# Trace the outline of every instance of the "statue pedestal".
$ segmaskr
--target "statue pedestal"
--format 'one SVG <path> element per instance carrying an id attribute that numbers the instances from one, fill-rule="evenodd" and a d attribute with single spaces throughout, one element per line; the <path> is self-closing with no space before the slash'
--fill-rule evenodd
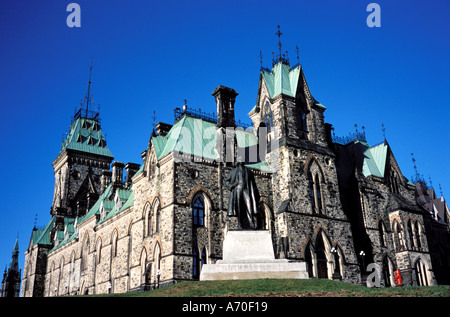
<path id="1" fill-rule="evenodd" d="M 290 262 L 285 259 L 275 259 L 270 232 L 266 230 L 235 230 L 227 233 L 223 243 L 223 260 L 219 260 L 216 264 L 203 264 L 201 271 L 200 280 L 223 280 L 246 279 L 260 279 L 269 278 L 278 279 L 287 278 L 308 279 L 308 274 L 305 262 Z"/>

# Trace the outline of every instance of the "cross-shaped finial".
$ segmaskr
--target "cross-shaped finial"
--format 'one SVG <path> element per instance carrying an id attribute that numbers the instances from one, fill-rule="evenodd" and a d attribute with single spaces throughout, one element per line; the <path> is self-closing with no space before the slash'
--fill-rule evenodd
<path id="1" fill-rule="evenodd" d="M 281 39 L 281 35 L 284 34 L 280 32 L 280 25 L 276 26 L 278 27 L 278 31 L 275 33 L 278 37 L 279 41 L 277 45 L 278 45 L 279 49 L 279 57 L 281 61 L 282 55 L 281 50 L 282 46 Z"/>

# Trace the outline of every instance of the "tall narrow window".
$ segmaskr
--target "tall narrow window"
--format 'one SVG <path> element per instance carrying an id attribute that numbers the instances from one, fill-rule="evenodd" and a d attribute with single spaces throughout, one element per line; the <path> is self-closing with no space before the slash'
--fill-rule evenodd
<path id="1" fill-rule="evenodd" d="M 268 132 L 271 132 L 273 128 L 273 117 L 272 112 L 270 108 L 270 106 L 268 102 L 266 102 L 265 107 L 265 123 Z"/>
<path id="2" fill-rule="evenodd" d="M 319 214 L 322 214 L 322 205 L 321 194 L 320 181 L 319 174 L 316 174 L 315 181 L 315 193 L 316 203 Z"/>
<path id="3" fill-rule="evenodd" d="M 315 195 L 314 186 L 315 188 L 314 181 L 312 174 L 309 171 L 308 175 L 309 183 L 309 192 L 310 200 L 312 208 L 312 212 L 315 213 L 316 211 Z"/>
<path id="4" fill-rule="evenodd" d="M 408 222 L 408 232 L 411 248 L 412 248 L 416 247 L 415 242 L 413 230 L 412 223 L 410 219 Z"/>
<path id="5" fill-rule="evenodd" d="M 397 245 L 398 251 L 400 251 L 404 250 L 404 245 L 403 234 L 401 226 L 396 222 L 395 221 L 394 229 L 395 229 Z"/>
<path id="6" fill-rule="evenodd" d="M 204 200 L 202 195 L 198 195 L 198 196 L 195 200 L 193 206 L 193 222 L 194 226 L 204 226 L 204 215 L 205 211 L 204 204 Z"/>
<path id="7" fill-rule="evenodd" d="M 417 244 L 417 247 L 420 249 L 422 246 L 421 242 L 421 238 L 420 229 L 418 221 L 416 221 L 415 224 L 415 231 L 414 229 L 415 233 L 415 236 Z"/>
<path id="8" fill-rule="evenodd" d="M 198 280 L 200 272 L 199 273 L 200 266 L 199 268 L 200 261 L 198 252 L 196 247 L 194 247 L 193 250 L 193 277 Z"/>
<path id="9" fill-rule="evenodd" d="M 155 232 L 158 233 L 160 232 L 160 204 L 157 200 L 154 208 L 155 218 Z"/>
<path id="10" fill-rule="evenodd" d="M 112 233 L 111 244 L 111 257 L 116 257 L 117 255 L 117 247 L 118 235 L 117 230 L 114 230 L 113 235 Z"/>

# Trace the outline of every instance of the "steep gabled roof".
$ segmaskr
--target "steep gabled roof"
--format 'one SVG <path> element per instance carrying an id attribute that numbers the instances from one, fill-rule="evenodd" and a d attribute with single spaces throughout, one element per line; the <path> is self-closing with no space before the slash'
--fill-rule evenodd
<path id="1" fill-rule="evenodd" d="M 80 116 L 70 125 L 70 130 L 66 138 L 62 144 L 60 154 L 66 149 L 79 151 L 94 154 L 105 156 L 113 158 L 112 154 L 107 146 L 105 137 L 100 127 L 100 124 L 97 120 L 86 118 Z"/>

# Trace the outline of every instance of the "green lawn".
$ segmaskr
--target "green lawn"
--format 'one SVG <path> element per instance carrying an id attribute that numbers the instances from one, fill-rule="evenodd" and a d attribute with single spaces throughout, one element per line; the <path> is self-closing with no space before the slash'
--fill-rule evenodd
<path id="1" fill-rule="evenodd" d="M 450 286 L 410 287 L 376 288 L 368 288 L 364 286 L 354 285 L 348 283 L 323 279 L 262 279 L 258 280 L 240 280 L 218 281 L 202 281 L 182 282 L 151 291 L 135 293 L 103 295 L 105 296 L 138 297 L 171 297 L 175 296 L 190 297 L 231 297 L 235 296 L 240 297 L 250 296 L 255 297 L 369 297 L 450 297 Z"/>

